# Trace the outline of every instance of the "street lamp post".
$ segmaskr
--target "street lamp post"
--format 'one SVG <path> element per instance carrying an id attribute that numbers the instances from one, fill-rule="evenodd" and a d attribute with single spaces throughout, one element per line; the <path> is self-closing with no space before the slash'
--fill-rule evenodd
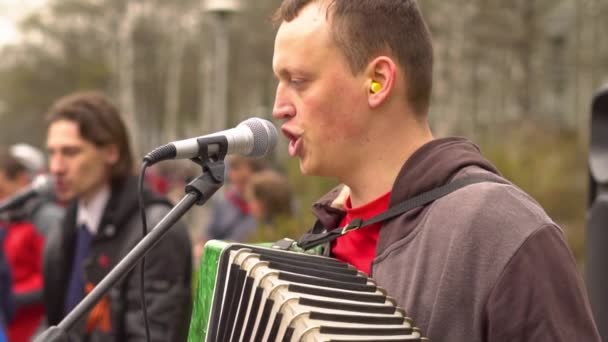
<path id="1" fill-rule="evenodd" d="M 228 115 L 227 111 L 228 99 L 228 81 L 229 47 L 228 17 L 232 14 L 238 12 L 240 8 L 238 0 L 205 0 L 204 6 L 204 10 L 212 15 L 212 21 L 215 33 L 215 61 L 211 79 L 205 82 L 212 82 L 210 89 L 211 91 L 211 98 L 207 98 L 212 102 L 212 112 L 204 114 L 209 116 L 212 130 L 215 131 L 226 129 L 228 125 Z"/>

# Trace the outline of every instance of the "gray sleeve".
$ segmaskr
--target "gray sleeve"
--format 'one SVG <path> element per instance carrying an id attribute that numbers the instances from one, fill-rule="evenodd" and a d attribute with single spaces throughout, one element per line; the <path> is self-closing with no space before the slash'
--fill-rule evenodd
<path id="1" fill-rule="evenodd" d="M 187 336 L 191 310 L 191 276 L 192 270 L 191 243 L 186 227 L 183 223 L 177 222 L 166 234 L 161 240 L 145 257 L 145 291 L 150 332 L 152 341 L 185 341 Z M 127 286 L 127 308 L 125 325 L 127 341 L 145 341 L 145 330 L 140 299 L 140 264 L 129 275 Z M 148 225 L 151 230 L 169 210 L 163 206 L 160 210 L 155 206 L 148 210 Z"/>
<path id="2" fill-rule="evenodd" d="M 207 225 L 205 240 L 216 239 L 230 241 L 245 242 L 255 230 L 257 226 L 256 219 L 252 216 L 243 212 L 237 207 L 224 198 L 220 198 L 214 204 L 211 222 Z"/>
<path id="3" fill-rule="evenodd" d="M 584 284 L 576 268 L 575 261 L 562 237 L 561 233 L 555 225 L 547 225 L 532 234 L 513 256 L 489 296 L 486 308 L 487 316 L 487 341 L 534 341 L 538 342 L 601 341 L 594 323 Z"/>

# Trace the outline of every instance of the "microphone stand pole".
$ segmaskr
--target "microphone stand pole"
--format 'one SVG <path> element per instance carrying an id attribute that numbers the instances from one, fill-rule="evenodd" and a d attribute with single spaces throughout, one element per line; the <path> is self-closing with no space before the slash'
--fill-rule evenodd
<path id="1" fill-rule="evenodd" d="M 204 173 L 186 186 L 186 194 L 162 220 L 141 240 L 135 246 L 94 288 L 57 326 L 51 326 L 37 338 L 34 342 L 68 341 L 67 332 L 74 327 L 79 320 L 86 315 L 105 294 L 121 279 L 130 272 L 149 250 L 153 248 L 175 223 L 195 204 L 202 205 L 223 185 L 224 177 L 224 164 L 223 157 L 216 161 L 210 161 L 206 158 L 197 158 L 193 160 L 202 166 Z"/>

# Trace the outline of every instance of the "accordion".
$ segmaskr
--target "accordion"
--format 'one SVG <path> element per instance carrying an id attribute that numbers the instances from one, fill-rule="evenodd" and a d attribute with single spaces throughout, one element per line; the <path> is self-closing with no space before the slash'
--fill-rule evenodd
<path id="1" fill-rule="evenodd" d="M 188 341 L 332 341 L 337 342 L 360 341 L 428 341 L 414 325 L 412 321 L 390 296 L 370 278 L 350 265 L 327 257 L 241 244 L 213 240 L 206 243 L 198 276 L 198 289 L 194 305 Z"/>

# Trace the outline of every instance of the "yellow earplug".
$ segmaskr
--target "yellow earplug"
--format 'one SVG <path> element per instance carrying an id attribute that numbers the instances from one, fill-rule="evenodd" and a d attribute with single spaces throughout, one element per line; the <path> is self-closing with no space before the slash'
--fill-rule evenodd
<path id="1" fill-rule="evenodd" d="M 379 83 L 375 81 L 372 81 L 370 88 L 371 92 L 374 94 L 378 92 L 382 89 L 382 85 Z"/>

